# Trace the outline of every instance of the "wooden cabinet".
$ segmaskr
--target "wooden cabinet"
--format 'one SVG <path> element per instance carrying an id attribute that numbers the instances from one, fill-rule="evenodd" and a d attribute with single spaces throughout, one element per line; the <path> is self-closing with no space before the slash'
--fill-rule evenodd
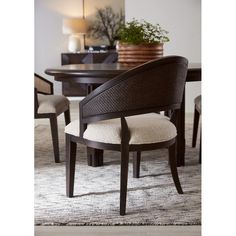
<path id="1" fill-rule="evenodd" d="M 88 52 L 82 53 L 62 53 L 61 56 L 61 63 L 62 65 L 75 64 L 88 64 L 101 63 L 105 63 L 109 64 L 112 63 L 116 63 L 118 60 L 118 53 L 115 51 L 110 51 L 108 52 L 100 52 L 86 53 Z M 62 85 L 62 91 L 63 95 L 68 96 L 86 96 L 87 94 L 89 84 L 83 84 L 73 83 L 63 82 Z"/>

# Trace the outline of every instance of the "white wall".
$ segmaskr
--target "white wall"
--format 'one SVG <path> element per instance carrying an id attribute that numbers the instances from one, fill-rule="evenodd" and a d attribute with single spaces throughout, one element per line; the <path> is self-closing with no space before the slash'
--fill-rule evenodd
<path id="1" fill-rule="evenodd" d="M 166 43 L 164 47 L 164 55 L 181 55 L 186 57 L 191 62 L 201 62 L 201 0 L 125 0 L 125 12 L 126 22 L 133 18 L 146 20 L 154 23 L 158 23 L 169 32 L 170 42 Z M 193 99 L 201 93 L 201 82 L 195 82 L 193 83 L 187 83 L 186 90 L 186 112 L 193 112 Z"/>
<path id="2" fill-rule="evenodd" d="M 177 54 L 182 55 L 188 58 L 190 62 L 201 62 L 201 0 L 125 0 L 125 10 L 126 20 L 129 20 L 133 18 L 144 19 L 153 23 L 158 23 L 169 31 L 170 42 L 165 44 L 165 55 Z M 65 17 L 78 17 L 82 16 L 82 0 L 35 0 L 35 71 L 53 82 L 53 78 L 44 74 L 44 69 L 51 67 L 59 66 L 61 62 L 60 57 L 61 53 L 67 51 L 67 44 L 68 36 L 62 34 L 62 19 Z M 201 93 L 201 87 L 199 82 L 192 83 L 188 83 L 186 91 L 186 112 L 193 112 L 193 101 L 194 97 Z M 61 94 L 61 84 L 58 82 L 54 82 L 55 94 Z"/>
<path id="3" fill-rule="evenodd" d="M 61 82 L 55 82 L 51 76 L 47 76 L 44 72 L 45 69 L 50 67 L 61 66 L 61 53 L 67 51 L 67 45 L 68 35 L 62 35 L 62 19 L 65 17 L 82 17 L 82 0 L 35 0 L 35 72 L 54 82 L 54 88 L 55 94 L 61 94 Z"/>

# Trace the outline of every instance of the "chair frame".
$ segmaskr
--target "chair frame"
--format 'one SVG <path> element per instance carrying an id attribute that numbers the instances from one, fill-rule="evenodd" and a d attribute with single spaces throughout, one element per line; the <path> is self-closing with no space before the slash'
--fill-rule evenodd
<path id="1" fill-rule="evenodd" d="M 195 103 L 194 109 L 194 113 L 193 130 L 192 143 L 192 147 L 196 147 L 197 138 L 198 130 L 199 122 L 201 114 L 201 111 L 197 105 Z M 200 143 L 199 158 L 199 162 L 201 165 L 201 145 L 202 141 L 201 132 L 201 128 L 200 131 Z"/>
<path id="2" fill-rule="evenodd" d="M 57 116 L 61 114 L 51 113 L 38 113 L 39 102 L 38 101 L 38 93 L 46 95 L 53 95 L 53 83 L 47 80 L 39 75 L 35 73 L 34 76 L 48 84 L 50 87 L 50 92 L 48 93 L 43 92 L 36 88 L 34 88 L 34 118 L 37 119 L 49 118 L 50 122 L 50 126 L 52 139 L 54 156 L 54 159 L 56 163 L 60 163 L 59 145 L 58 132 L 58 127 Z M 64 113 L 65 123 L 66 125 L 70 123 L 71 119 L 70 118 L 70 109 L 68 108 Z"/>
<path id="3" fill-rule="evenodd" d="M 163 148 L 168 148 L 169 152 L 169 163 L 173 179 L 178 193 L 181 194 L 183 193 L 180 183 L 177 170 L 176 151 L 176 143 L 177 137 L 167 141 L 163 142 L 148 144 L 129 144 L 130 134 L 127 122 L 125 117 L 153 112 L 167 111 L 172 110 L 171 121 L 176 125 L 178 121 L 179 114 L 187 72 L 187 66 L 188 62 L 185 58 L 176 56 L 170 56 L 144 64 L 128 71 L 105 83 L 92 92 L 80 102 L 80 137 L 66 134 L 66 195 L 73 198 L 76 155 L 76 151 L 77 143 L 82 143 L 94 149 L 121 151 L 120 193 L 120 215 L 125 215 L 126 211 L 127 182 L 128 174 L 129 152 L 135 152 L 133 159 L 133 176 L 137 178 L 139 174 L 141 151 L 152 150 Z M 83 138 L 83 134 L 88 124 L 94 122 L 102 120 L 112 119 L 113 118 L 121 118 L 121 144 L 109 144 L 87 140 Z M 163 87 L 159 80 L 162 77 L 173 80 L 173 84 Z M 150 96 L 143 96 L 143 102 L 138 91 L 144 91 L 143 88 L 148 91 Z M 168 89 L 174 89 L 175 93 L 166 95 Z M 128 99 L 121 100 L 123 94 Z M 130 88 L 134 85 L 134 89 L 126 89 L 126 86 Z M 142 79 L 148 80 L 143 84 Z M 154 90 L 160 87 L 159 92 Z M 153 88 L 147 89 L 150 85 Z M 144 76 L 147 71 L 148 76 Z M 145 83 L 147 86 L 142 87 Z"/>

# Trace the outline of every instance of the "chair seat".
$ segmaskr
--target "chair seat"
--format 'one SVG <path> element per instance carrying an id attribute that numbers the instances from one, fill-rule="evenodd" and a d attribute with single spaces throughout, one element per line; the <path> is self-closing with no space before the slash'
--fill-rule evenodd
<path id="1" fill-rule="evenodd" d="M 168 117 L 154 113 L 150 113 L 148 114 L 126 117 L 127 122 L 130 132 L 131 136 L 129 144 L 146 144 L 157 143 L 167 141 L 173 139 L 177 134 L 176 128 L 174 124 L 170 121 Z M 101 121 L 89 124 L 88 124 L 87 128 L 84 133 L 83 138 L 92 141 L 110 144 L 121 144 L 121 119 L 111 119 L 109 120 Z M 65 133 L 75 136 L 79 136 L 79 120 L 75 120 L 65 127 Z"/>
<path id="2" fill-rule="evenodd" d="M 59 95 L 46 95 L 38 94 L 38 101 L 39 105 L 38 109 L 38 113 L 42 114 L 49 113 L 55 113 L 58 115 L 65 111 L 69 108 L 69 101 L 66 97 Z"/>
<path id="3" fill-rule="evenodd" d="M 197 96 L 194 100 L 194 102 L 199 113 L 201 114 L 201 95 Z"/>

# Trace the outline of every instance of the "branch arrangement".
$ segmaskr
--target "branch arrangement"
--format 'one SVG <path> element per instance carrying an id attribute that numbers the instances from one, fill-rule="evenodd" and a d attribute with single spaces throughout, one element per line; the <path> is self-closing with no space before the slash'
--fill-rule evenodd
<path id="1" fill-rule="evenodd" d="M 96 20 L 92 22 L 88 30 L 89 34 L 89 36 L 91 36 L 97 39 L 104 39 L 104 38 L 108 40 L 111 47 L 115 46 L 115 41 L 117 40 L 120 27 L 124 24 L 124 16 L 122 10 L 118 13 L 115 13 L 111 7 L 109 6 L 108 6 L 104 8 L 97 9 L 96 16 Z"/>

